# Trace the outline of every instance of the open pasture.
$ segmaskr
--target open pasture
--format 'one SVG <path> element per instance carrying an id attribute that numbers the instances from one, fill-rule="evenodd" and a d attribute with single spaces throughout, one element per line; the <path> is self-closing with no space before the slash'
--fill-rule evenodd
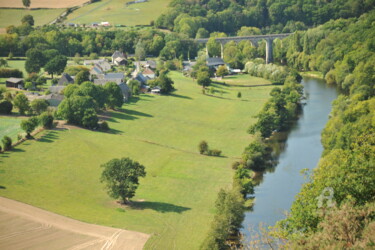
<path id="1" fill-rule="evenodd" d="M 34 19 L 35 23 L 35 26 L 39 26 L 47 24 L 51 22 L 55 19 L 66 10 L 64 9 L 40 9 L 36 10 L 16 9 L 0 9 L 0 28 L 4 28 L 0 31 L 5 33 L 4 27 L 5 28 L 11 25 L 17 26 L 21 25 L 21 20 L 23 16 L 28 15 L 32 15 Z"/>
<path id="2" fill-rule="evenodd" d="M 87 2 L 89 2 L 89 0 L 63 0 L 65 1 L 57 0 L 31 0 L 30 8 L 67 8 L 81 5 Z M 0 7 L 15 8 L 24 8 L 22 1 L 23 0 L 0 0 Z"/>
<path id="3" fill-rule="evenodd" d="M 50 130 L 40 134 L 37 140 L 29 140 L 20 145 L 13 151 L 0 154 L 0 186 L 0 195 L 27 203 L 81 221 L 151 234 L 151 238 L 145 244 L 145 249 L 197 249 L 206 235 L 213 217 L 215 199 L 220 188 L 231 187 L 233 172 L 230 165 L 240 158 L 245 147 L 251 142 L 252 138 L 246 131 L 249 125 L 256 120 L 252 117 L 257 114 L 267 99 L 272 86 L 234 88 L 217 84 L 214 89 L 220 89 L 220 93 L 213 96 L 203 95 L 201 87 L 194 81 L 176 72 L 169 73 L 175 83 L 176 91 L 167 96 L 143 95 L 135 98 L 119 110 L 107 113 L 111 132 L 105 133 L 76 128 Z M 143 164 L 146 168 L 147 176 L 142 178 L 131 207 L 121 206 L 107 195 L 99 180 L 102 170 L 99 166 L 112 158 L 129 157 Z M 198 145 L 201 140 L 206 140 L 211 148 L 223 150 L 222 157 L 211 157 L 198 154 Z M 242 99 L 235 97 L 240 88 L 242 93 Z"/>
<path id="4" fill-rule="evenodd" d="M 127 1 L 119 0 L 104 0 L 87 5 L 75 11 L 68 16 L 66 22 L 81 24 L 90 24 L 94 22 L 101 22 L 105 21 L 109 22 L 113 25 L 119 24 L 131 26 L 134 25 L 149 25 L 152 20 L 156 20 L 159 16 L 167 7 L 170 1 L 171 0 L 150 0 L 146 2 L 134 4 L 126 6 Z"/>

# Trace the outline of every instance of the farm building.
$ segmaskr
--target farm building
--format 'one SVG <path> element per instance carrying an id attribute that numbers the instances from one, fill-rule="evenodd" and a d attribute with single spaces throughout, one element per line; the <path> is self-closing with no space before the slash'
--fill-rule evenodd
<path id="1" fill-rule="evenodd" d="M 156 76 L 155 72 L 150 69 L 151 68 L 146 68 L 142 73 L 143 75 L 149 79 L 154 79 Z"/>
<path id="2" fill-rule="evenodd" d="M 24 83 L 22 78 L 12 78 L 14 77 L 7 79 L 6 82 L 6 87 L 13 88 L 18 88 L 22 89 Z"/>

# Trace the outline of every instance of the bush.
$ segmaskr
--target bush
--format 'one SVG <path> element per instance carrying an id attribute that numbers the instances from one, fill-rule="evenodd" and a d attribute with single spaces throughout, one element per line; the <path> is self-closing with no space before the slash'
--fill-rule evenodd
<path id="1" fill-rule="evenodd" d="M 10 150 L 12 147 L 12 141 L 10 137 L 6 136 L 4 136 L 2 140 L 4 151 Z"/>
<path id="2" fill-rule="evenodd" d="M 104 122 L 99 123 L 99 126 L 100 130 L 104 131 L 108 131 L 110 129 L 108 123 L 106 121 L 102 121 Z"/>
<path id="3" fill-rule="evenodd" d="M 222 152 L 221 150 L 213 149 L 212 150 L 208 150 L 207 155 L 212 156 L 220 156 Z"/>
<path id="4" fill-rule="evenodd" d="M 240 165 L 240 162 L 237 161 L 232 163 L 232 168 L 233 170 L 237 170 Z"/>
<path id="5" fill-rule="evenodd" d="M 7 100 L 4 100 L 0 101 L 0 114 L 11 114 L 13 108 L 13 104 L 9 101 Z"/>
<path id="6" fill-rule="evenodd" d="M 53 122 L 54 118 L 53 115 L 47 112 L 42 113 L 39 117 L 39 121 L 40 125 L 44 127 L 45 128 L 52 128 L 53 126 Z"/>
<path id="7" fill-rule="evenodd" d="M 11 77 L 22 78 L 23 76 L 23 75 L 22 71 L 18 70 L 19 69 L 4 68 L 0 68 L 0 77 L 3 78 Z"/>
<path id="8" fill-rule="evenodd" d="M 36 99 L 32 101 L 31 101 L 30 105 L 33 112 L 37 113 L 35 114 L 40 114 L 47 110 L 47 109 L 49 105 L 48 101 L 43 99 Z"/>
<path id="9" fill-rule="evenodd" d="M 199 150 L 200 154 L 203 154 L 208 152 L 208 145 L 206 141 L 201 141 L 199 145 Z"/>

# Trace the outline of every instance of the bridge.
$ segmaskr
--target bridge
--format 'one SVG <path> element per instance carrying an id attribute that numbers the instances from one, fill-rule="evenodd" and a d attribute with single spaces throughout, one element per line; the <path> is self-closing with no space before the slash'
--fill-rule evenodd
<path id="1" fill-rule="evenodd" d="M 275 34 L 263 35 L 243 36 L 229 37 L 215 38 L 215 41 L 219 42 L 221 45 L 221 58 L 223 58 L 224 50 L 224 45 L 229 42 L 231 41 L 235 41 L 237 43 L 244 40 L 249 41 L 255 46 L 257 46 L 259 41 L 264 40 L 266 41 L 266 62 L 267 64 L 271 62 L 272 62 L 272 44 L 274 39 L 282 39 L 289 36 L 294 33 L 285 33 L 283 34 Z M 195 39 L 193 40 L 197 43 L 203 44 L 207 44 L 207 43 L 209 39 L 207 38 L 203 38 L 201 39 Z M 206 52 L 208 56 L 208 54 L 207 45 L 206 47 Z"/>

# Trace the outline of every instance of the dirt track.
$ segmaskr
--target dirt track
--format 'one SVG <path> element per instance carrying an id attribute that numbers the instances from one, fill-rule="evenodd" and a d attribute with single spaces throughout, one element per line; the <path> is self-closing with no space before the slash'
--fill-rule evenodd
<path id="1" fill-rule="evenodd" d="M 90 0 L 63 0 L 65 1 L 57 0 L 31 0 L 31 3 L 30 8 L 65 8 L 77 6 L 81 5 L 84 3 L 88 2 Z M 17 8 L 23 8 L 22 0 L 0 0 L 0 7 Z"/>
<path id="2" fill-rule="evenodd" d="M 85 223 L 52 213 L 23 203 L 0 197 L 0 249 L 68 249 L 72 250 L 85 249 L 100 249 L 104 250 L 111 249 L 142 249 L 150 235 L 141 233 L 108 227 Z"/>

